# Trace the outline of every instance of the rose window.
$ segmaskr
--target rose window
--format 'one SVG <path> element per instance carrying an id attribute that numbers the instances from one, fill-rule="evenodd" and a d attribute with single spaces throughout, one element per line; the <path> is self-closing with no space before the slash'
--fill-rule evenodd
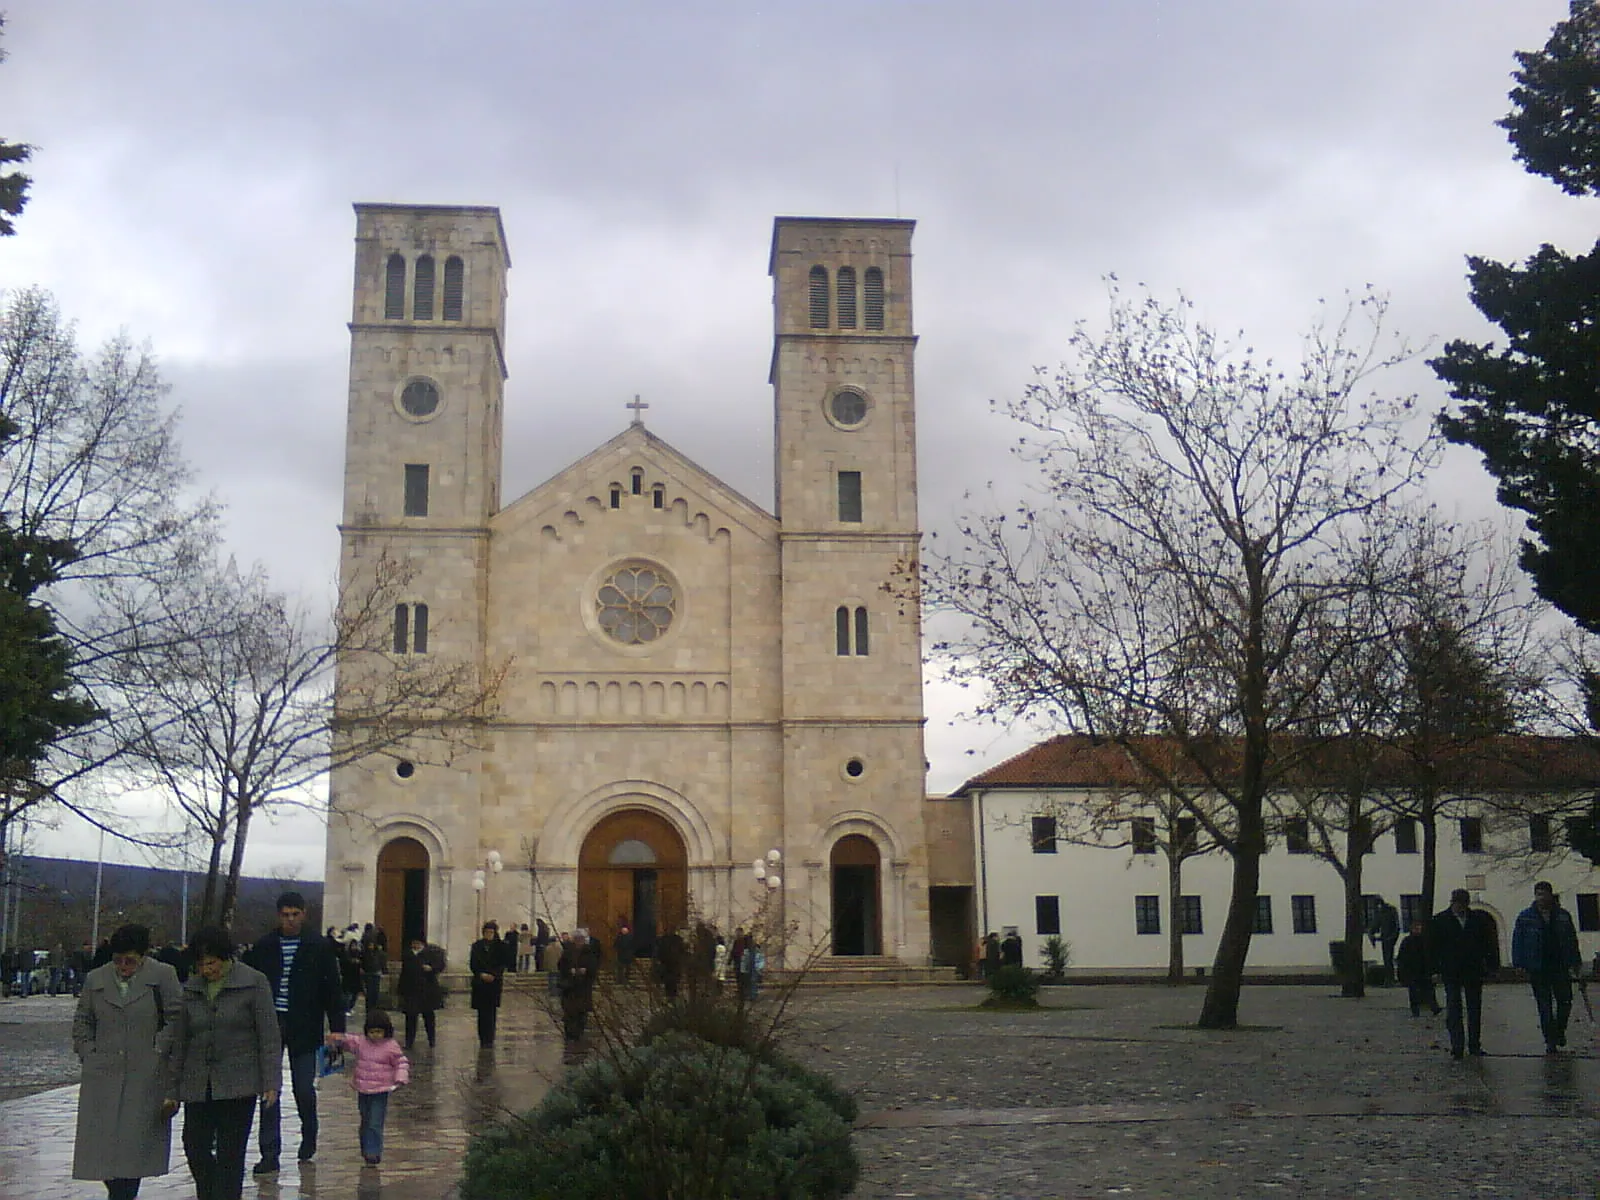
<path id="1" fill-rule="evenodd" d="M 663 572 L 652 566 L 633 564 L 618 568 L 602 583 L 596 595 L 596 613 L 598 625 L 612 639 L 624 645 L 638 645 L 652 642 L 662 637 L 670 627 L 677 607 L 677 597 L 673 586 Z"/>

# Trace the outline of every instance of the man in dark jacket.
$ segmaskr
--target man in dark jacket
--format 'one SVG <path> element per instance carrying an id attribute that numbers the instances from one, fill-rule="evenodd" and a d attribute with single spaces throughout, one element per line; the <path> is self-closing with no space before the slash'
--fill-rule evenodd
<path id="1" fill-rule="evenodd" d="M 1484 980 L 1498 970 L 1499 958 L 1494 929 L 1490 917 L 1470 906 L 1470 895 L 1464 888 L 1452 891 L 1450 906 L 1433 917 L 1428 928 L 1428 955 L 1446 987 L 1446 1017 L 1452 1056 L 1460 1059 L 1464 1050 L 1478 1057 L 1485 1053 L 1481 1043 L 1482 990 Z M 1463 1031 L 1463 1007 L 1465 1007 L 1466 1027 Z"/>
<path id="2" fill-rule="evenodd" d="M 1433 968 L 1426 948 L 1426 925 L 1420 918 L 1412 922 L 1411 931 L 1401 942 L 1394 958 L 1398 981 L 1408 988 L 1410 1011 L 1413 1017 L 1419 1016 L 1424 1005 L 1435 1015 L 1442 1011 L 1438 1003 L 1432 980 Z"/>
<path id="3" fill-rule="evenodd" d="M 1399 936 L 1399 910 L 1380 897 L 1372 921 L 1367 931 L 1370 943 L 1381 946 L 1384 968 L 1384 986 L 1392 985 L 1396 980 L 1394 955 Z"/>
<path id="4" fill-rule="evenodd" d="M 600 965 L 597 947 L 589 938 L 587 930 L 581 928 L 574 931 L 572 940 L 563 950 L 558 963 L 564 1040 L 570 1045 L 581 1042 L 588 1017 L 593 1008 L 593 992 Z"/>
<path id="5" fill-rule="evenodd" d="M 1566 1032 L 1572 1006 L 1572 980 L 1581 973 L 1582 961 L 1575 925 L 1569 913 L 1560 906 L 1551 884 L 1542 880 L 1534 885 L 1534 903 L 1517 916 L 1512 937 L 1512 966 L 1525 972 L 1535 996 L 1546 1053 L 1553 1054 L 1566 1044 Z"/>
<path id="6" fill-rule="evenodd" d="M 501 1004 L 503 981 L 506 966 L 504 945 L 499 936 L 497 922 L 489 921 L 482 926 L 482 937 L 469 948 L 470 1003 L 477 1016 L 477 1030 L 481 1049 L 492 1047 L 495 1039 L 498 1009 Z"/>
<path id="7" fill-rule="evenodd" d="M 319 1128 L 315 1085 L 317 1048 L 323 1043 L 325 1031 L 344 1034 L 346 1013 L 335 946 L 313 931 L 302 932 L 306 914 L 305 898 L 297 892 L 284 892 L 277 900 L 278 929 L 259 939 L 243 957 L 245 962 L 266 976 L 272 989 L 282 1042 L 288 1052 L 293 1093 L 301 1126 L 301 1140 L 297 1155 L 300 1162 L 311 1161 L 316 1153 Z M 281 1104 L 262 1107 L 259 1120 L 260 1160 L 253 1169 L 253 1175 L 267 1175 L 278 1171 L 281 1151 Z"/>

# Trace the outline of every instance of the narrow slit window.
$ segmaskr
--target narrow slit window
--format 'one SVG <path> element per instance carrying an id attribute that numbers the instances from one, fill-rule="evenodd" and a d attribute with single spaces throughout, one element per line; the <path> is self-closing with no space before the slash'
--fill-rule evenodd
<path id="1" fill-rule="evenodd" d="M 429 481 L 430 469 L 428 464 L 406 464 L 404 471 L 404 515 L 410 517 L 427 517 L 429 508 Z"/>
<path id="2" fill-rule="evenodd" d="M 810 327 L 814 329 L 825 329 L 829 327 L 829 284 L 827 269 L 819 265 L 812 268 L 809 276 L 810 286 L 809 305 Z"/>
<path id="3" fill-rule="evenodd" d="M 609 494 L 610 509 L 621 509 L 622 490 L 620 485 L 612 485 Z"/>
<path id="4" fill-rule="evenodd" d="M 412 606 L 412 653 L 423 654 L 428 652 L 429 617 L 429 610 L 426 604 L 419 603 Z"/>
<path id="5" fill-rule="evenodd" d="M 404 298 L 406 274 L 406 261 L 399 253 L 394 253 L 389 256 L 386 266 L 384 318 L 388 320 L 400 320 L 404 318 Z"/>
<path id="6" fill-rule="evenodd" d="M 855 655 L 865 657 L 868 653 L 869 639 L 868 610 L 864 607 L 856 607 L 855 612 Z"/>
<path id="7" fill-rule="evenodd" d="M 642 470 L 635 468 L 631 473 L 631 494 L 636 496 L 643 495 Z"/>
<path id="8" fill-rule="evenodd" d="M 838 518 L 840 522 L 857 523 L 862 522 L 862 504 L 861 471 L 838 471 Z"/>
<path id="9" fill-rule="evenodd" d="M 855 329 L 857 324 L 857 280 L 854 267 L 845 266 L 839 268 L 836 275 L 837 309 L 838 326 L 842 329 Z"/>
<path id="10" fill-rule="evenodd" d="M 849 656 L 851 652 L 850 614 L 847 607 L 841 606 L 836 610 L 836 654 L 842 657 Z"/>
<path id="11" fill-rule="evenodd" d="M 413 319 L 417 321 L 432 321 L 434 312 L 435 270 L 434 259 L 428 255 L 422 255 L 416 260 L 413 287 Z"/>
<path id="12" fill-rule="evenodd" d="M 463 317 L 464 271 L 463 260 L 458 256 L 450 256 L 446 261 L 444 270 L 442 310 L 442 316 L 445 321 L 461 321 Z"/>
<path id="13" fill-rule="evenodd" d="M 409 648 L 409 606 L 402 604 L 395 606 L 394 614 L 392 647 L 394 653 L 400 654 L 407 653 Z"/>
<path id="14" fill-rule="evenodd" d="M 656 485 L 652 490 L 652 507 L 659 510 L 664 508 L 664 487 L 661 485 Z"/>
<path id="15" fill-rule="evenodd" d="M 884 330 L 884 290 L 882 269 L 872 266 L 865 271 L 864 282 L 864 307 L 865 327 L 869 330 Z"/>

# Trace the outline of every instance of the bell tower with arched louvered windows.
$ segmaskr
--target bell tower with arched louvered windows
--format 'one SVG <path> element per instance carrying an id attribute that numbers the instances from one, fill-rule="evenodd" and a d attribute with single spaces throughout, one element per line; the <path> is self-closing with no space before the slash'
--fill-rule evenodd
<path id="1" fill-rule="evenodd" d="M 921 819 L 925 783 L 919 602 L 906 573 L 919 547 L 911 290 L 911 239 L 915 222 L 907 220 L 780 218 L 775 222 L 770 268 L 774 283 L 776 328 L 771 374 L 776 406 L 776 500 L 781 532 L 785 820 L 792 840 L 828 846 L 861 829 L 880 847 L 903 846 L 903 858 L 886 852 L 869 887 L 865 867 L 837 868 L 822 853 L 808 870 L 819 877 L 812 902 L 827 905 L 833 929 L 855 929 L 852 944 L 835 953 L 879 953 L 886 944 L 919 954 L 926 949 L 927 864 L 916 828 Z"/>

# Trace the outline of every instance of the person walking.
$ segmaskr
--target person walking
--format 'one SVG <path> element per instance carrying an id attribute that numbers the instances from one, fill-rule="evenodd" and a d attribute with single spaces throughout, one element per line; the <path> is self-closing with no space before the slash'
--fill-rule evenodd
<path id="1" fill-rule="evenodd" d="M 1463 888 L 1452 891 L 1450 906 L 1434 916 L 1428 926 L 1427 951 L 1444 984 L 1446 993 L 1446 1021 L 1452 1057 L 1460 1059 L 1464 1052 L 1477 1056 L 1484 1055 L 1481 1039 L 1483 981 L 1498 970 L 1499 956 L 1493 926 L 1486 914 L 1471 907 L 1469 892 Z"/>
<path id="2" fill-rule="evenodd" d="M 500 940 L 497 923 L 489 920 L 482 927 L 482 937 L 470 947 L 469 960 L 471 1007 L 477 1012 L 477 1031 L 481 1049 L 492 1047 L 495 1039 L 498 1010 L 501 1003 L 505 967 L 504 946 Z"/>
<path id="3" fill-rule="evenodd" d="M 618 921 L 617 931 L 613 943 L 616 983 L 624 985 L 628 983 L 635 950 L 634 933 L 626 918 Z"/>
<path id="4" fill-rule="evenodd" d="M 301 1127 L 301 1139 L 296 1156 L 301 1163 L 313 1160 L 317 1149 L 319 1128 L 316 1089 L 316 1050 L 323 1042 L 325 1027 L 335 1033 L 346 1032 L 346 1010 L 335 947 L 313 930 L 303 933 L 307 905 L 301 893 L 289 891 L 277 898 L 278 928 L 259 939 L 244 956 L 244 962 L 267 978 L 278 1018 L 280 1042 L 288 1052 L 292 1090 Z M 258 1176 L 278 1172 L 281 1152 L 281 1105 L 262 1106 L 258 1132 L 260 1158 L 252 1170 Z"/>
<path id="5" fill-rule="evenodd" d="M 361 967 L 365 1009 L 370 1010 L 381 1008 L 381 991 L 388 964 L 387 937 L 381 928 L 369 923 L 364 929 L 361 944 Z"/>
<path id="6" fill-rule="evenodd" d="M 1013 928 L 1007 932 L 1000 945 L 1002 965 L 1021 967 L 1023 963 L 1023 945 L 1020 934 Z"/>
<path id="7" fill-rule="evenodd" d="M 408 1052 L 415 1042 L 419 1015 L 423 1023 L 430 1049 L 436 1045 L 436 1013 L 444 1004 L 442 977 L 446 969 L 446 960 L 443 948 L 425 943 L 419 938 L 413 938 L 403 955 L 397 990 L 405 1020 L 405 1036 L 404 1047 Z"/>
<path id="8" fill-rule="evenodd" d="M 1411 1016 L 1418 1016 L 1425 1005 L 1434 1016 L 1441 1012 L 1433 986 L 1433 967 L 1427 952 L 1425 923 L 1418 918 L 1412 922 L 1411 931 L 1400 943 L 1394 959 L 1398 982 L 1407 987 Z"/>
<path id="9" fill-rule="evenodd" d="M 352 1082 L 357 1095 L 360 1116 L 358 1138 L 364 1161 L 368 1166 L 377 1166 L 382 1160 L 384 1127 L 390 1093 L 409 1082 L 411 1064 L 394 1037 L 394 1028 L 390 1016 L 380 1008 L 364 1013 L 362 1036 L 329 1033 L 326 1038 L 327 1046 L 341 1048 L 355 1059 Z"/>
<path id="10" fill-rule="evenodd" d="M 1533 884 L 1533 903 L 1515 919 L 1511 946 L 1513 967 L 1525 973 L 1534 994 L 1547 1055 L 1557 1053 L 1567 1042 L 1567 1029 L 1573 1002 L 1572 980 L 1581 974 L 1582 962 L 1575 925 L 1570 914 L 1560 906 L 1552 885 L 1545 880 Z"/>
<path id="11" fill-rule="evenodd" d="M 243 962 L 234 962 L 232 938 L 220 927 L 207 927 L 195 933 L 191 943 L 197 969 L 185 983 L 173 1025 L 168 1109 L 184 1104 L 183 1144 L 198 1200 L 240 1200 L 249 1132 L 258 1097 L 263 1115 L 276 1110 L 281 1084 L 280 1022 L 270 983 L 264 975 Z"/>
<path id="12" fill-rule="evenodd" d="M 579 928 L 573 932 L 571 940 L 563 949 L 558 962 L 564 1040 L 572 1046 L 582 1040 L 588 1018 L 593 1008 L 593 991 L 599 968 L 598 948 L 590 941 L 587 929 Z"/>
<path id="13" fill-rule="evenodd" d="M 72 1178 L 104 1181 L 109 1200 L 134 1200 L 144 1177 L 165 1175 L 170 1168 L 170 1113 L 164 1111 L 167 1083 L 165 1072 L 172 1039 L 171 1025 L 182 999 L 177 972 L 149 955 L 150 933 L 143 925 L 124 925 L 111 936 L 111 963 L 88 972 L 80 990 L 72 1028 L 72 1048 L 82 1064 Z"/>

